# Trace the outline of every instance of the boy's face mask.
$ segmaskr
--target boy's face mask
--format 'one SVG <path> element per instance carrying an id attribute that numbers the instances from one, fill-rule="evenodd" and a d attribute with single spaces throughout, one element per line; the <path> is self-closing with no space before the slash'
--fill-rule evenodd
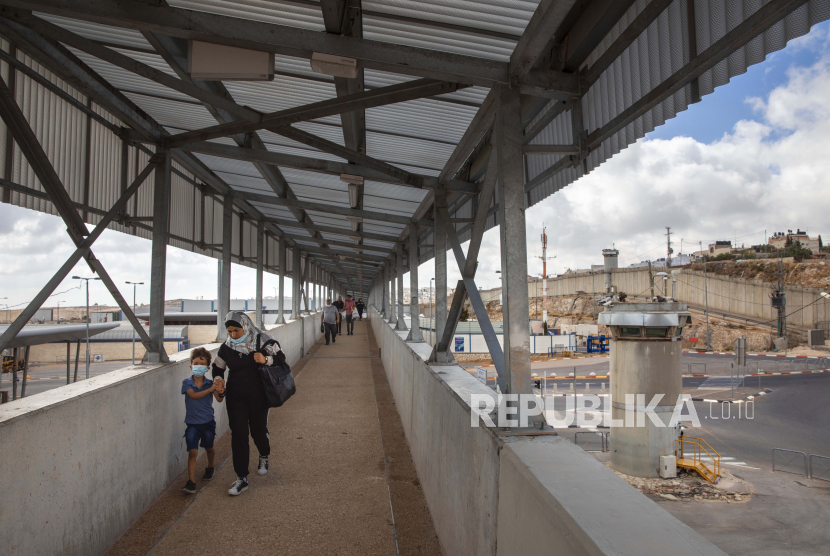
<path id="1" fill-rule="evenodd" d="M 193 375 L 197 377 L 201 377 L 205 375 L 205 374 L 208 370 L 208 367 L 204 365 L 192 365 L 192 371 Z"/>

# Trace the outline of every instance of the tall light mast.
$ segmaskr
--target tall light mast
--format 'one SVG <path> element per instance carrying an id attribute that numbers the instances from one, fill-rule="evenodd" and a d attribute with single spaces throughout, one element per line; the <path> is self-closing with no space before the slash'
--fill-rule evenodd
<path id="1" fill-rule="evenodd" d="M 547 244 L 546 227 L 543 227 L 543 232 L 541 236 L 542 246 L 542 256 L 540 257 L 543 263 L 542 277 L 543 279 L 543 323 L 547 323 L 547 278 L 546 263 L 548 259 L 546 254 Z M 554 256 L 549 258 L 555 258 L 555 254 Z"/>

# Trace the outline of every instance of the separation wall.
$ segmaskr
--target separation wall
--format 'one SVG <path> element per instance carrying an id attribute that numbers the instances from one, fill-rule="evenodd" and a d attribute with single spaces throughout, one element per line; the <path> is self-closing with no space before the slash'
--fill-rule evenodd
<path id="1" fill-rule="evenodd" d="M 710 313 L 726 312 L 744 316 L 752 319 L 773 321 L 777 319 L 777 312 L 771 306 L 769 298 L 773 285 L 759 280 L 750 280 L 713 274 L 708 274 L 708 302 Z M 817 322 L 830 321 L 830 301 L 819 296 L 822 289 L 794 286 L 785 286 L 787 302 L 787 324 L 812 329 Z M 590 293 L 602 292 L 604 285 L 604 271 L 576 273 L 548 279 L 548 296 L 574 296 L 578 290 Z M 706 286 L 703 272 L 683 269 L 677 281 L 677 300 L 701 307 L 706 305 Z M 612 271 L 612 284 L 620 291 L 632 295 L 647 295 L 650 288 L 647 267 L 616 269 Z M 500 288 L 481 293 L 490 298 L 498 298 Z M 662 280 L 656 280 L 655 291 L 662 295 Z M 671 294 L 671 277 L 667 289 Z"/>
<path id="2" fill-rule="evenodd" d="M 186 469 L 187 457 L 183 436 L 185 412 L 180 383 L 190 374 L 189 351 L 171 355 L 169 364 L 152 367 L 133 366 L 0 405 L 0 437 L 4 440 L 0 454 L 0 484 L 4 486 L 0 501 L 0 526 L 5 551 L 22 555 L 92 555 L 101 553 L 131 525 L 173 480 Z M 266 331 L 279 342 L 292 366 L 319 337 L 319 315 L 311 315 Z M 214 402 L 218 436 L 228 431 L 227 415 L 223 404 Z M 207 344 L 207 348 L 215 354 L 220 344 Z"/>
<path id="3" fill-rule="evenodd" d="M 615 475 L 592 456 L 561 437 L 499 436 L 496 430 L 471 426 L 470 395 L 475 394 L 496 395 L 493 391 L 459 366 L 430 366 L 425 363 L 431 349 L 428 343 L 404 343 L 406 332 L 395 332 L 372 307 L 369 315 L 414 464 L 444 553 L 456 556 L 479 555 L 554 554 L 639 556 L 643 554 L 671 554 L 675 556 L 724 556 L 723 552 Z"/>

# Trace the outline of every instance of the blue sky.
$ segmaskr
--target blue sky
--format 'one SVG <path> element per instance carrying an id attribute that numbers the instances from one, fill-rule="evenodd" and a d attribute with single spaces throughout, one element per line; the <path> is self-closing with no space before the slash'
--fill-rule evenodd
<path id="1" fill-rule="evenodd" d="M 704 96 L 700 103 L 692 105 L 688 109 L 647 135 L 645 140 L 658 139 L 669 139 L 679 136 L 691 137 L 701 142 L 710 143 L 730 132 L 738 121 L 755 118 L 755 112 L 746 99 L 752 97 L 762 97 L 788 80 L 787 71 L 794 66 L 805 67 L 813 65 L 826 53 L 823 41 L 818 39 L 827 36 L 830 26 L 830 22 L 823 22 L 813 28 L 809 36 L 810 40 L 801 39 L 791 42 L 786 48 L 770 55 L 765 62 L 751 66 L 745 74 L 734 77 L 728 85 L 715 89 L 714 93 Z"/>

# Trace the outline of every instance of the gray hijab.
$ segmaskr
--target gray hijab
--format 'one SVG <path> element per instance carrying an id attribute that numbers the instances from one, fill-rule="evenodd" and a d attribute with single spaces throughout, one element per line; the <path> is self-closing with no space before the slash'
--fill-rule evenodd
<path id="1" fill-rule="evenodd" d="M 224 343 L 233 350 L 243 354 L 248 354 L 256 351 L 257 339 L 259 335 L 260 347 L 273 338 L 258 329 L 248 315 L 240 311 L 230 311 L 225 318 L 225 327 L 231 321 L 239 324 L 243 328 L 245 335 L 243 341 L 236 343 L 229 336 Z"/>

